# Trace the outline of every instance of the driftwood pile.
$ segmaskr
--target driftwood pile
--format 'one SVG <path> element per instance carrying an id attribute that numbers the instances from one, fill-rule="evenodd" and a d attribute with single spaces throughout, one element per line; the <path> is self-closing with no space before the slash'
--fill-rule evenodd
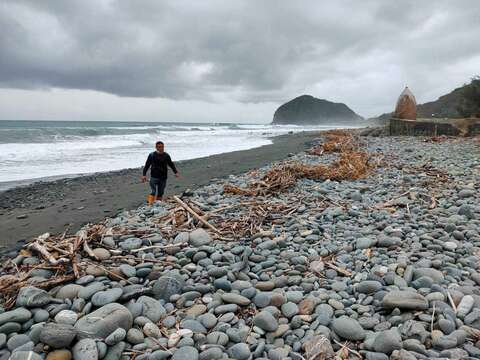
<path id="1" fill-rule="evenodd" d="M 315 155 L 320 156 L 325 153 L 333 152 L 338 153 L 338 158 L 329 164 L 308 165 L 297 162 L 285 162 L 281 163 L 267 172 L 262 179 L 251 183 L 247 188 L 242 188 L 228 183 L 224 187 L 224 192 L 238 195 L 261 196 L 286 191 L 295 185 L 298 179 L 302 178 L 306 178 L 314 180 L 326 180 L 328 179 L 337 181 L 361 179 L 367 176 L 371 170 L 378 166 L 378 162 L 375 161 L 374 156 L 361 148 L 365 145 L 351 132 L 342 130 L 338 130 L 325 133 L 327 141 L 308 150 L 309 155 Z"/>
<path id="2" fill-rule="evenodd" d="M 155 225 L 147 230 L 135 230 L 119 226 L 108 227 L 103 224 L 89 224 L 73 235 L 68 235 L 68 228 L 62 235 L 54 235 L 46 233 L 34 239 L 21 250 L 19 255 L 25 257 L 36 256 L 42 261 L 37 265 L 17 265 L 12 259 L 8 259 L 0 269 L 0 292 L 4 306 L 7 310 L 14 305 L 18 291 L 23 287 L 33 285 L 38 288 L 47 290 L 62 284 L 70 282 L 83 276 L 87 267 L 95 267 L 117 280 L 125 280 L 120 273 L 116 273 L 110 269 L 118 267 L 118 262 L 125 261 L 133 263 L 140 263 L 145 260 L 134 254 L 144 250 L 173 247 L 178 248 L 187 244 L 153 245 L 130 251 L 130 254 L 126 256 L 122 255 L 122 250 L 109 248 L 102 240 L 106 237 L 112 237 L 116 235 L 130 235 L 141 238 L 146 238 L 158 232 L 167 237 L 173 237 L 180 231 L 190 230 L 204 226 L 213 232 L 213 236 L 219 238 L 222 232 L 206 220 L 210 215 L 205 214 L 193 204 L 188 204 L 176 196 L 169 200 L 167 212 L 155 219 Z M 38 269 L 54 271 L 54 276 L 47 280 L 37 282 L 32 276 L 32 272 Z M 99 261 L 93 250 L 96 247 L 107 248 L 113 256 L 107 260 Z"/>
<path id="3" fill-rule="evenodd" d="M 38 237 L 28 244 L 20 251 L 20 255 L 25 256 L 37 255 L 44 260 L 41 264 L 18 267 L 11 259 L 4 264 L 1 273 L 6 275 L 0 276 L 0 291 L 5 301 L 5 306 L 7 309 L 14 305 L 16 294 L 23 287 L 32 283 L 31 274 L 34 270 L 39 269 L 51 270 L 55 272 L 55 276 L 45 281 L 35 282 L 36 287 L 42 289 L 48 289 L 73 280 L 81 276 L 81 270 L 85 264 L 80 262 L 82 253 L 94 260 L 98 260 L 97 259 L 90 247 L 90 243 L 100 238 L 101 234 L 105 231 L 105 227 L 101 225 L 93 225 L 78 231 L 74 236 L 67 236 L 67 231 L 60 235 L 53 235 L 46 233 Z"/>
<path id="4" fill-rule="evenodd" d="M 337 153 L 337 158 L 328 164 L 309 165 L 294 161 L 285 161 L 275 166 L 260 177 L 255 172 L 251 174 L 253 178 L 258 177 L 246 187 L 241 187 L 228 183 L 224 185 L 224 193 L 233 195 L 246 196 L 254 199 L 241 201 L 242 212 L 240 216 L 230 216 L 223 214 L 218 226 L 230 237 L 236 238 L 268 232 L 268 227 L 276 223 L 277 219 L 284 219 L 294 212 L 302 205 L 302 201 L 316 204 L 315 210 L 319 211 L 327 207 L 333 201 L 320 195 L 310 196 L 306 194 L 301 200 L 293 193 L 288 194 L 289 203 L 285 204 L 271 195 L 278 195 L 294 187 L 299 179 L 304 178 L 315 180 L 324 180 L 328 179 L 338 181 L 359 179 L 367 176 L 378 164 L 373 155 L 361 149 L 364 145 L 353 132 L 342 130 L 326 132 L 326 141 L 310 149 L 307 154 L 319 156 L 325 153 Z"/>
<path id="5" fill-rule="evenodd" d="M 0 291 L 4 307 L 8 309 L 14 306 L 18 291 L 23 287 L 30 285 L 47 290 L 82 277 L 88 267 L 97 268 L 112 278 L 127 281 L 116 269 L 121 262 L 127 262 L 132 264 L 144 262 L 144 259 L 136 255 L 142 251 L 156 249 L 180 248 L 188 244 L 154 244 L 130 251 L 128 255 L 122 254 L 122 250 L 111 248 L 103 240 L 108 237 L 129 235 L 147 240 L 151 235 L 160 233 L 165 238 L 174 238 L 180 231 L 190 231 L 198 227 L 205 227 L 214 238 L 227 241 L 240 239 L 246 236 L 262 235 L 269 236 L 267 228 L 278 219 L 295 211 L 302 203 L 293 199 L 288 203 L 256 200 L 254 201 L 224 204 L 219 204 L 209 212 L 200 210 L 206 205 L 174 196 L 165 203 L 165 212 L 153 218 L 151 226 L 141 230 L 122 226 L 108 227 L 104 224 L 89 224 L 73 235 L 66 231 L 61 235 L 44 234 L 34 239 L 23 248 L 18 255 L 25 257 L 35 256 L 42 261 L 35 265 L 18 265 L 11 258 L 0 268 Z M 36 281 L 32 274 L 37 269 L 53 270 L 54 274 L 49 280 Z M 107 248 L 112 255 L 108 260 L 99 261 L 94 251 L 96 247 Z M 178 265 L 166 261 L 149 259 L 148 262 L 157 262 L 175 267 Z"/>
<path id="6" fill-rule="evenodd" d="M 311 148 L 308 152 L 311 155 L 321 155 L 324 153 L 330 153 L 335 152 L 342 153 L 350 151 L 357 151 L 360 147 L 364 147 L 364 145 L 361 141 L 358 135 L 355 135 L 352 131 L 344 130 L 332 130 L 325 133 L 325 141 L 322 143 Z"/>

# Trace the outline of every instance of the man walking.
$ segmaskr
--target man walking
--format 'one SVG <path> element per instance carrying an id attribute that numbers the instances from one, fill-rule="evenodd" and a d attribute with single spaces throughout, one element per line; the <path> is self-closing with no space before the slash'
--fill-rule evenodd
<path id="1" fill-rule="evenodd" d="M 164 151 L 164 143 L 158 140 L 155 145 L 156 151 L 149 154 L 143 170 L 143 174 L 140 181 L 145 182 L 147 181 L 146 173 L 151 166 L 151 171 L 150 182 L 151 192 L 147 199 L 149 205 L 153 204 L 155 200 L 162 200 L 162 199 L 167 181 L 168 166 L 171 168 L 177 178 L 180 176 L 169 154 Z"/>

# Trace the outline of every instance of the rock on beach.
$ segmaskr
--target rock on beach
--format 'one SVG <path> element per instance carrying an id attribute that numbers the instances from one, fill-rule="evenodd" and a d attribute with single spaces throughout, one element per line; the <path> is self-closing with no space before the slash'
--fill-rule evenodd
<path id="1" fill-rule="evenodd" d="M 426 299 L 422 295 L 412 291 L 392 291 L 387 294 L 383 299 L 383 307 L 386 309 L 392 309 L 396 308 L 410 310 L 426 310 L 428 307 L 428 303 Z"/>
<path id="2" fill-rule="evenodd" d="M 332 328 L 335 333 L 341 337 L 347 340 L 357 341 L 365 339 L 365 331 L 358 322 L 354 319 L 347 316 L 342 316 L 333 320 Z"/>
<path id="3" fill-rule="evenodd" d="M 85 316 L 78 320 L 75 326 L 79 338 L 105 338 L 118 328 L 122 328 L 127 331 L 131 328 L 133 321 L 130 311 L 125 307 L 117 303 L 112 303 L 104 306 Z"/>

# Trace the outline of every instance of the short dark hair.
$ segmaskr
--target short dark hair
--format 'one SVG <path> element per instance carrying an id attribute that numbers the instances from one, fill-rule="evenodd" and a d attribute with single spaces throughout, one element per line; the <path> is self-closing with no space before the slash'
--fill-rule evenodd
<path id="1" fill-rule="evenodd" d="M 165 144 L 161 141 L 157 141 L 155 145 L 157 146 L 158 145 L 163 145 Z"/>

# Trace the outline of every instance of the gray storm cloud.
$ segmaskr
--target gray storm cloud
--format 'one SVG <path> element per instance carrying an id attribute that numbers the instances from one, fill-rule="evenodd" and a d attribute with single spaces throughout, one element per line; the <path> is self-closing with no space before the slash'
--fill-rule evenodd
<path id="1" fill-rule="evenodd" d="M 439 89 L 451 89 L 480 71 L 480 48 L 476 45 L 480 36 L 480 4 L 479 0 L 422 2 L 414 1 L 282 1 L 42 1 L 3 0 L 0 4 L 0 87 L 15 89 L 43 89 L 56 88 L 93 90 L 126 97 L 164 98 L 179 100 L 258 102 L 279 102 L 308 91 L 318 96 L 353 103 L 361 112 L 370 107 L 381 109 L 389 99 L 381 95 L 392 90 L 395 97 L 405 82 L 414 83 L 419 98 L 440 95 Z"/>

